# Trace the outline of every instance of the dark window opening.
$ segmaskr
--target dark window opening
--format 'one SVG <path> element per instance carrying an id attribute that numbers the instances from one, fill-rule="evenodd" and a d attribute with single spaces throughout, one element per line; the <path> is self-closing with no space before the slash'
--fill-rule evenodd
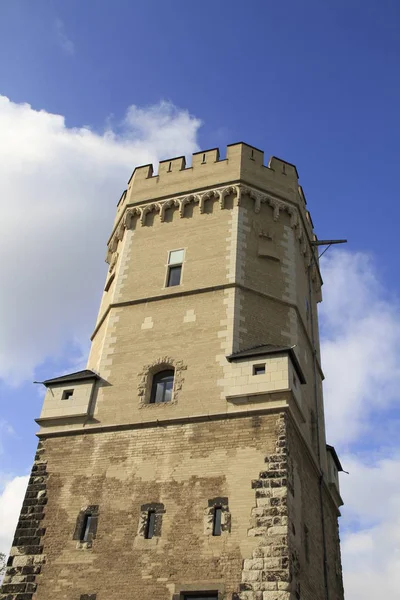
<path id="1" fill-rule="evenodd" d="M 180 285 L 181 277 L 182 265 L 178 265 L 176 266 L 170 266 L 169 269 L 168 274 L 167 287 L 170 287 Z"/>
<path id="2" fill-rule="evenodd" d="M 85 542 L 88 541 L 91 525 L 92 521 L 92 517 L 93 518 L 91 514 L 86 514 L 83 522 L 81 531 L 80 540 L 81 542 Z"/>
<path id="3" fill-rule="evenodd" d="M 218 594 L 214 592 L 209 593 L 205 592 L 199 592 L 197 593 L 183 594 L 183 600 L 218 600 Z"/>
<path id="4" fill-rule="evenodd" d="M 155 511 L 149 511 L 147 517 L 146 527 L 145 532 L 145 539 L 150 539 L 154 536 L 155 524 L 155 519 L 156 515 Z"/>
<path id="5" fill-rule="evenodd" d="M 215 536 L 219 536 L 221 535 L 222 527 L 221 529 L 222 521 L 222 508 L 220 507 L 215 507 L 214 511 L 213 522 L 213 531 L 212 535 Z"/>
<path id="6" fill-rule="evenodd" d="M 74 390 L 72 389 L 68 390 L 64 390 L 62 394 L 62 400 L 68 400 L 69 398 L 73 396 Z"/>
<path id="7" fill-rule="evenodd" d="M 174 378 L 174 370 L 165 370 L 167 371 L 162 371 L 154 375 L 153 379 L 150 399 L 150 403 L 162 403 L 166 402 L 171 401 L 172 397 Z"/>
<path id="8" fill-rule="evenodd" d="M 261 364 L 263 365 L 254 365 L 253 368 L 253 375 L 260 375 L 265 374 L 266 370 L 265 368 L 265 364 Z"/>
<path id="9" fill-rule="evenodd" d="M 307 526 L 305 524 L 304 526 L 304 548 L 306 560 L 308 563 L 310 559 L 309 552 L 309 531 Z"/>

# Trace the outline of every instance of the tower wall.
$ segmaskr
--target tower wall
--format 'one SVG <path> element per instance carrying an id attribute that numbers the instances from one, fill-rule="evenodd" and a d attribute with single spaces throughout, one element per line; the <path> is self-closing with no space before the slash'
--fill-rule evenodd
<path id="1" fill-rule="evenodd" d="M 182 157 L 160 162 L 157 176 L 151 166 L 136 168 L 120 201 L 107 252 L 109 270 L 93 335 L 87 370 L 45 382 L 48 389 L 39 420 L 41 481 L 33 472 L 12 552 L 0 600 L 44 600 L 51 598 L 90 600 L 136 598 L 144 600 L 181 600 L 191 592 L 216 592 L 219 600 L 343 600 L 337 527 L 340 497 L 334 473 L 330 480 L 325 439 L 317 313 L 321 285 L 311 220 L 294 166 L 273 157 L 266 168 L 262 152 L 243 143 L 229 146 L 225 161 L 216 149 L 195 154 L 190 168 Z M 164 368 L 175 370 L 171 401 L 159 404 L 149 402 L 153 376 Z M 170 251 L 184 250 L 180 285 L 168 287 L 167 278 Z M 80 540 L 77 532 L 89 513 L 92 519 L 90 542 Z M 212 536 L 214 507 L 222 510 L 222 535 Z M 154 510 L 155 536 L 146 540 L 146 517 Z M 31 518 L 30 536 L 22 536 L 23 522 Z M 41 519 L 31 520 L 39 505 Z"/>

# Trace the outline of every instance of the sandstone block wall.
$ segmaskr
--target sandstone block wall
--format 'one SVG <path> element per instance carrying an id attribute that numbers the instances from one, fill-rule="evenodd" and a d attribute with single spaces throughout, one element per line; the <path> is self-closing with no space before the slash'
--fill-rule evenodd
<path id="1" fill-rule="evenodd" d="M 0 600 L 32 600 L 53 600 L 55 595 L 62 600 L 72 600 L 95 595 L 97 600 L 113 598 L 140 598 L 144 600 L 170 600 L 186 590 L 217 590 L 225 600 L 324 599 L 321 546 L 321 525 L 318 501 L 318 472 L 307 454 L 290 417 L 280 414 L 236 418 L 191 424 L 48 438 L 40 443 L 40 462 L 35 466 L 9 563 Z M 87 546 L 76 539 L 76 522 L 84 510 L 96 506 L 97 524 L 95 538 Z M 162 506 L 159 516 L 159 533 L 151 539 L 143 539 L 143 506 Z M 228 513 L 221 536 L 211 536 L 209 507 L 219 499 Z M 330 579 L 338 590 L 332 600 L 341 600 L 337 576 L 330 566 Z M 328 515 L 328 525 L 336 536 L 336 515 L 332 508 Z M 309 531 L 309 558 L 304 557 L 304 525 Z M 329 544 L 329 563 L 337 546 L 334 536 Z M 23 522 L 29 523 L 30 537 L 22 536 Z M 35 513 L 35 532 L 32 524 L 32 509 Z"/>

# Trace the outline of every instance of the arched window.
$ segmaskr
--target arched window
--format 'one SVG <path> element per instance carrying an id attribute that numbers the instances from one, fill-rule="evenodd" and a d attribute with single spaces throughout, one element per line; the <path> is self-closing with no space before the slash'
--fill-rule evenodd
<path id="1" fill-rule="evenodd" d="M 150 403 L 161 403 L 171 401 L 172 397 L 173 386 L 174 380 L 174 369 L 166 370 L 157 373 L 153 376 L 150 400 Z"/>

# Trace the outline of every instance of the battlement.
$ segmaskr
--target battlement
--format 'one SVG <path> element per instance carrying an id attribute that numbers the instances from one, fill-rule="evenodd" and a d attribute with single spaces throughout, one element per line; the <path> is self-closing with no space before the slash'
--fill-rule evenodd
<path id="1" fill-rule="evenodd" d="M 198 151 L 192 155 L 191 166 L 187 165 L 184 156 L 165 159 L 159 162 L 157 170 L 150 164 L 136 167 L 128 183 L 127 193 L 122 202 L 129 204 L 162 197 L 171 194 L 175 194 L 230 182 L 246 181 L 272 191 L 271 186 L 275 191 L 285 194 L 297 195 L 298 181 L 298 174 L 295 166 L 276 157 L 271 157 L 267 165 L 264 165 L 264 152 L 243 142 L 227 145 L 226 158 L 222 159 L 218 148 Z"/>
<path id="2" fill-rule="evenodd" d="M 270 158 L 267 165 L 264 164 L 264 152 L 244 142 L 227 145 L 226 158 L 221 158 L 219 148 L 198 151 L 193 154 L 190 166 L 186 164 L 185 156 L 170 158 L 160 161 L 156 170 L 152 164 L 141 165 L 135 168 L 128 182 L 128 187 L 122 195 L 118 203 L 115 225 L 117 224 L 126 206 L 150 202 L 172 196 L 197 192 L 199 190 L 206 190 L 217 186 L 242 182 L 289 200 L 305 208 L 305 199 L 301 189 L 298 184 L 298 173 L 295 165 L 274 156 Z"/>

